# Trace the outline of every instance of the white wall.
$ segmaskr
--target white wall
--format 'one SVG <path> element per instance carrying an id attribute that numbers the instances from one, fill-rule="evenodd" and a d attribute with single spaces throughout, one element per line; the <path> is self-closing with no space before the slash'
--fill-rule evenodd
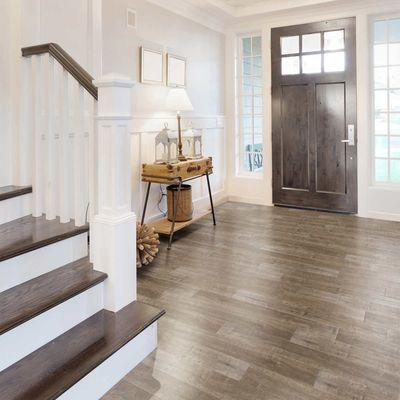
<path id="1" fill-rule="evenodd" d="M 134 89 L 132 132 L 133 203 L 135 212 L 140 216 L 144 193 L 144 185 L 140 183 L 140 167 L 142 162 L 154 162 L 154 141 L 156 133 L 161 130 L 165 121 L 169 123 L 169 128 L 176 129 L 176 119 L 170 114 L 165 113 L 165 99 L 169 89 L 165 86 L 141 84 L 139 79 L 140 45 L 187 57 L 187 90 L 194 107 L 194 112 L 184 115 L 184 125 L 192 121 L 195 128 L 203 129 L 204 154 L 214 157 L 215 173 L 211 178 L 214 193 L 218 196 L 223 196 L 225 176 L 224 87 L 224 62 L 225 56 L 224 35 L 196 23 L 143 0 L 103 0 L 103 73 L 117 73 L 125 75 L 137 82 Z M 157 206 L 159 198 L 159 185 L 154 185 L 147 216 L 152 217 L 160 216 Z M 204 182 L 193 182 L 193 195 L 195 200 L 203 201 L 207 194 Z M 126 24 L 126 11 L 128 7 L 137 12 L 137 29 L 128 28 Z"/>
<path id="2" fill-rule="evenodd" d="M 369 18 L 373 15 L 385 14 L 390 15 L 400 15 L 400 2 L 391 0 L 358 0 L 354 1 L 339 1 L 331 5 L 317 6 L 277 13 L 262 17 L 246 19 L 239 21 L 229 28 L 227 33 L 226 54 L 226 99 L 228 142 L 228 195 L 233 199 L 264 204 L 272 204 L 272 168 L 271 145 L 271 99 L 270 90 L 271 84 L 270 61 L 270 36 L 271 28 L 345 17 L 355 16 L 357 24 L 357 87 L 358 103 L 357 107 L 358 119 L 358 188 L 359 216 L 366 217 L 400 220 L 400 187 L 391 186 L 381 187 L 372 185 L 372 164 L 371 151 L 372 131 L 370 121 L 370 95 L 369 91 L 370 75 Z M 264 39 L 263 54 L 265 84 L 264 89 L 264 111 L 266 118 L 264 129 L 264 159 L 266 159 L 263 176 L 256 178 L 245 178 L 237 176 L 235 172 L 235 108 L 234 87 L 235 81 L 233 63 L 235 52 L 235 38 L 237 33 L 243 33 L 261 31 Z"/>

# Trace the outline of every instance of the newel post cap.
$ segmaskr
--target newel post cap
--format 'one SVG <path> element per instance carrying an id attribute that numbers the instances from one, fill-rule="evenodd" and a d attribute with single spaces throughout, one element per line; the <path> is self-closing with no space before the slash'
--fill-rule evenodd
<path id="1" fill-rule="evenodd" d="M 97 87 L 99 88 L 104 87 L 116 87 L 131 88 L 134 86 L 134 82 L 130 78 L 123 75 L 112 73 L 108 74 L 106 74 L 101 77 L 97 79 L 93 80 L 93 84 Z"/>

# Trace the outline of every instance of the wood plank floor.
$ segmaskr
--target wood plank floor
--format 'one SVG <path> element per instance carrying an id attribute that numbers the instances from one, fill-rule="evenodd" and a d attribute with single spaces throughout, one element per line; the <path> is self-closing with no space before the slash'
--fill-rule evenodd
<path id="1" fill-rule="evenodd" d="M 230 203 L 217 207 L 217 227 L 213 227 L 210 219 L 203 219 L 177 234 L 172 250 L 168 253 L 164 240 L 159 258 L 150 266 L 140 271 L 138 277 L 139 300 L 166 309 L 167 314 L 159 321 L 159 348 L 104 396 L 103 400 L 206 400 L 294 400 L 400 400 L 400 224 L 328 213 Z"/>

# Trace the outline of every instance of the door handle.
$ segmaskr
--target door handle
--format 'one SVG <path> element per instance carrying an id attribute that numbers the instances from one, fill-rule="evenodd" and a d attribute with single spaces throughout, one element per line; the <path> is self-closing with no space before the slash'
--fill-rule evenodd
<path id="1" fill-rule="evenodd" d="M 350 140 L 348 139 L 344 139 L 346 140 L 341 140 L 342 143 L 350 143 Z"/>
<path id="2" fill-rule="evenodd" d="M 350 146 L 354 146 L 355 144 L 355 127 L 353 124 L 349 124 L 348 127 L 347 132 L 348 130 L 347 135 L 348 139 L 344 139 L 340 141 L 343 143 L 347 143 Z"/>

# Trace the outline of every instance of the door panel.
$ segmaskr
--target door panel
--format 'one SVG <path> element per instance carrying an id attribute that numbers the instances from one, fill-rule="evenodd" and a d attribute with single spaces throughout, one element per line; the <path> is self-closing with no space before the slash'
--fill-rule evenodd
<path id="1" fill-rule="evenodd" d="M 316 85 L 316 155 L 317 159 L 316 180 L 316 191 L 320 192 L 335 193 L 344 195 L 346 192 L 346 147 L 345 143 L 341 142 L 345 137 L 345 83 L 334 83 L 332 84 L 320 84 Z"/>
<path id="2" fill-rule="evenodd" d="M 355 18 L 344 19 L 292 26 L 272 29 L 272 142 L 273 164 L 273 204 L 353 213 L 357 211 L 357 146 L 342 141 L 347 139 L 347 125 L 354 125 L 356 142 L 356 77 Z"/>
<path id="3" fill-rule="evenodd" d="M 283 180 L 282 186 L 286 188 L 296 190 L 296 189 L 305 190 L 309 190 L 309 162 L 308 158 L 309 136 L 308 111 L 307 100 L 306 102 L 308 89 L 306 85 L 296 85 L 294 86 L 283 86 L 282 90 L 282 175 Z"/>

